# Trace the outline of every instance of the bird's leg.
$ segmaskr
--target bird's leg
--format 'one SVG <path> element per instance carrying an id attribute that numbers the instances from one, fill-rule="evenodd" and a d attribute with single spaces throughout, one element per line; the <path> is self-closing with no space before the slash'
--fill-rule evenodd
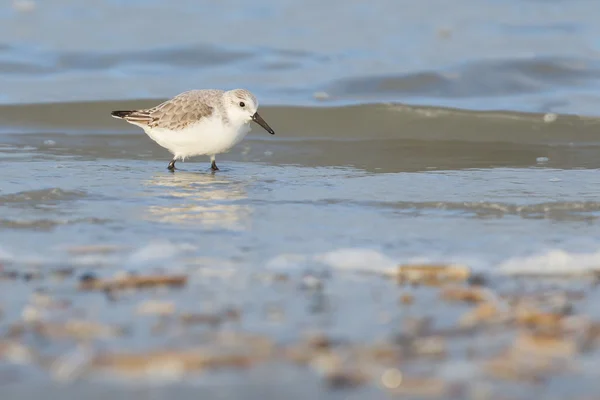
<path id="1" fill-rule="evenodd" d="M 175 166 L 176 160 L 175 158 L 169 163 L 168 168 L 168 170 L 173 171 L 175 170 Z"/>
<path id="2" fill-rule="evenodd" d="M 211 170 L 214 171 L 218 171 L 219 169 L 216 164 L 215 158 L 214 154 L 212 157 L 211 155 Z"/>

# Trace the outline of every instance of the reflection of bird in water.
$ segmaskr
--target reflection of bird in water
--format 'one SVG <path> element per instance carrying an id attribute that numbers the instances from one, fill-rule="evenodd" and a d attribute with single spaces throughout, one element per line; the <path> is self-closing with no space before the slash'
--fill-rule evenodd
<path id="1" fill-rule="evenodd" d="M 148 213 L 147 218 L 155 221 L 180 224 L 192 224 L 214 229 L 245 230 L 250 222 L 252 210 L 251 206 L 236 204 L 239 200 L 248 198 L 244 187 L 246 183 L 233 181 L 225 177 L 212 174 L 190 173 L 181 172 L 177 174 L 159 175 L 146 182 L 147 186 L 159 187 L 163 195 L 160 199 L 161 204 L 155 204 L 147 208 Z"/>

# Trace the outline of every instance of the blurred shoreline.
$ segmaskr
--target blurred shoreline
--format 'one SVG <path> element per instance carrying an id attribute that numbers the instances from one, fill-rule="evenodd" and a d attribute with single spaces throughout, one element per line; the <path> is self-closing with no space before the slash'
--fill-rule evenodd
<path id="1" fill-rule="evenodd" d="M 61 0 L 36 1 L 24 12 L 0 6 L 0 104 L 168 98 L 188 89 L 245 87 L 255 93 L 262 105 L 307 106 L 368 104 L 386 102 L 475 110 L 501 110 L 597 116 L 600 109 L 600 50 L 596 40 L 600 32 L 595 16 L 600 12 L 600 5 L 591 1 L 513 2 L 501 3 L 456 0 L 448 11 L 443 0 L 430 0 L 419 3 L 391 0 L 376 0 L 371 2 L 334 0 L 325 4 L 312 1 L 310 6 L 291 1 L 256 0 L 251 7 L 239 0 L 218 2 L 180 0 L 175 8 L 165 0 L 154 1 L 151 7 L 114 1 L 97 1 L 84 5 Z M 161 20 L 161 29 L 148 29 L 147 21 Z"/>

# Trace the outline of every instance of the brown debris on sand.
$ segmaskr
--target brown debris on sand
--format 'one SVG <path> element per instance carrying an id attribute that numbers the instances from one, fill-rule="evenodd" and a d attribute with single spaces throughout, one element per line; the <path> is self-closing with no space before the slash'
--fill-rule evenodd
<path id="1" fill-rule="evenodd" d="M 452 301 L 458 301 L 472 303 L 481 303 L 489 300 L 489 296 L 485 289 L 479 288 L 462 287 L 452 286 L 442 288 L 440 296 L 443 300 Z"/>
<path id="2" fill-rule="evenodd" d="M 63 323 L 55 322 L 41 322 L 35 323 L 32 327 L 35 332 L 40 335 L 49 338 L 59 339 L 64 338 L 70 338 L 80 340 L 87 340 L 99 338 L 112 338 L 121 336 L 125 333 L 125 329 L 121 327 L 103 324 L 95 321 L 75 320 L 70 320 Z"/>
<path id="3" fill-rule="evenodd" d="M 471 271 L 467 266 L 452 264 L 409 264 L 398 266 L 396 279 L 401 283 L 413 283 L 436 286 L 452 282 L 457 282 L 466 281 L 471 275 Z"/>
<path id="4" fill-rule="evenodd" d="M 98 245 L 86 245 L 72 246 L 67 249 L 68 252 L 73 255 L 79 255 L 102 254 L 109 254 L 118 252 L 123 251 L 129 248 L 125 246 L 115 245 Z"/>
<path id="5" fill-rule="evenodd" d="M 149 275 L 145 276 L 134 275 L 108 279 L 104 279 L 96 278 L 81 280 L 79 286 L 79 290 L 90 291 L 94 290 L 107 291 L 129 289 L 139 289 L 165 286 L 172 287 L 181 287 L 186 285 L 187 281 L 187 276 L 179 275 Z"/>
<path id="6" fill-rule="evenodd" d="M 365 326 L 365 330 L 378 329 L 377 338 L 366 332 L 362 338 L 329 323 L 339 315 L 331 310 L 352 311 L 346 308 L 355 299 L 329 297 L 329 285 L 322 284 L 325 280 L 314 274 L 288 275 L 278 274 L 253 280 L 253 284 L 276 290 L 278 296 L 293 291 L 309 301 L 326 301 L 330 308 L 298 317 L 279 296 L 258 302 L 212 291 L 210 285 L 189 287 L 187 275 L 121 275 L 101 279 L 93 273 L 83 274 L 78 281 L 79 296 L 102 303 L 102 319 L 88 306 L 81 307 L 69 293 L 55 293 L 45 287 L 32 292 L 15 321 L 9 321 L 0 342 L 0 357 L 8 363 L 30 363 L 47 369 L 54 379 L 74 379 L 96 373 L 127 377 L 183 379 L 217 369 L 244 369 L 262 366 L 291 366 L 312 371 L 328 390 L 378 389 L 391 396 L 440 399 L 468 398 L 468 394 L 478 393 L 476 385 L 483 382 L 491 388 L 502 388 L 503 384 L 528 385 L 545 382 L 560 374 L 577 372 L 577 362 L 600 342 L 600 324 L 581 311 L 580 302 L 586 301 L 586 290 L 576 287 L 523 282 L 514 278 L 474 275 L 468 266 L 444 263 L 399 265 L 394 276 L 400 285 L 392 285 L 386 280 L 379 280 L 376 284 L 389 285 L 390 293 L 382 293 L 377 286 L 364 293 L 373 308 L 372 326 Z M 36 347 L 40 340 L 60 346 L 78 345 L 61 355 L 38 353 Z M 140 331 L 150 337 L 152 345 L 132 350 L 120 345 L 136 338 Z M 100 296 L 84 294 L 100 290 L 112 295 L 108 301 Z M 283 328 L 288 332 L 276 341 L 273 333 Z M 315 331 L 315 320 L 321 316 L 325 322 Z M 131 313 L 123 316 L 109 307 Z M 289 323 L 297 324 L 297 330 L 289 331 Z M 185 288 L 179 291 L 161 290 L 165 288 Z M 136 291 L 146 287 L 160 290 Z M 75 278 L 65 273 L 64 280 Z M 199 300 L 196 294 L 207 294 Z"/>
<path id="7" fill-rule="evenodd" d="M 130 375 L 144 375 L 154 372 L 159 372 L 183 374 L 213 369 L 232 368 L 247 368 L 259 363 L 270 360 L 273 356 L 274 346 L 270 339 L 264 336 L 234 332 L 218 332 L 213 335 L 209 344 L 202 346 L 193 346 L 185 348 L 163 349 L 134 352 L 106 352 L 99 354 L 93 358 L 90 364 L 92 369 L 102 370 Z"/>
<path id="8" fill-rule="evenodd" d="M 151 371 L 166 368 L 177 371 L 181 373 L 186 373 L 208 369 L 224 368 L 228 367 L 237 368 L 246 368 L 250 366 L 254 363 L 255 359 L 252 355 L 242 354 L 212 354 L 208 352 L 200 350 L 189 349 L 184 351 L 168 350 L 160 350 L 136 353 L 112 353 L 102 354 L 93 359 L 91 363 L 91 368 L 108 370 L 114 372 L 137 375 L 150 373 Z"/>

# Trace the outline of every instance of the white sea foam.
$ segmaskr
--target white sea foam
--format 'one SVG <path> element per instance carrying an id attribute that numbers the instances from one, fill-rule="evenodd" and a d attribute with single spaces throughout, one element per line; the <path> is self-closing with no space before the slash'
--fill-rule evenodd
<path id="1" fill-rule="evenodd" d="M 14 255 L 6 250 L 2 248 L 0 248 L 0 261 L 9 262 L 14 260 Z"/>
<path id="2" fill-rule="evenodd" d="M 382 274 L 389 274 L 394 273 L 397 262 L 377 250 L 364 248 L 346 248 L 332 251 L 315 256 L 314 260 L 332 268 L 358 272 L 362 272 Z"/>
<path id="3" fill-rule="evenodd" d="M 511 258 L 501 263 L 498 267 L 499 272 L 510 275 L 519 274 L 554 275 L 562 275 L 566 274 L 571 275 L 585 274 L 593 271 L 600 270 L 600 251 L 584 253 L 583 252 L 577 253 L 558 249 L 554 249 L 545 252 L 524 257 L 517 257 Z"/>
<path id="4" fill-rule="evenodd" d="M 273 258 L 266 263 L 267 269 L 285 271 L 296 270 L 307 267 L 311 261 L 311 257 L 307 255 L 291 253 L 284 253 L 286 254 L 281 254 Z"/>
<path id="5" fill-rule="evenodd" d="M 353 273 L 396 276 L 398 264 L 456 264 L 467 265 L 474 270 L 489 269 L 490 265 L 482 261 L 481 257 L 451 256 L 440 254 L 432 254 L 424 256 L 403 257 L 397 257 L 372 248 L 341 248 L 322 253 L 310 255 L 296 254 L 282 254 L 275 257 L 266 263 L 268 269 L 291 272 L 308 269 L 323 268 Z"/>
<path id="6" fill-rule="evenodd" d="M 513 256 L 494 262 L 485 259 L 485 254 L 473 255 L 430 255 L 419 257 L 395 257 L 374 249 L 364 248 L 341 248 L 314 255 L 282 254 L 272 259 L 266 264 L 269 269 L 285 270 L 290 271 L 321 266 L 335 270 L 358 273 L 367 273 L 379 275 L 395 275 L 397 266 L 403 264 L 459 264 L 468 266 L 474 271 L 479 272 L 483 271 L 490 274 L 511 275 L 527 274 L 536 275 L 580 275 L 600 270 L 600 250 L 588 252 L 571 252 L 559 249 L 555 249 L 526 256 Z"/>
<path id="7" fill-rule="evenodd" d="M 129 262 L 133 264 L 142 264 L 159 261 L 167 260 L 171 260 L 186 253 L 196 250 L 196 249 L 193 245 L 185 243 L 174 243 L 164 240 L 160 240 L 151 242 L 135 251 L 129 258 Z"/>

